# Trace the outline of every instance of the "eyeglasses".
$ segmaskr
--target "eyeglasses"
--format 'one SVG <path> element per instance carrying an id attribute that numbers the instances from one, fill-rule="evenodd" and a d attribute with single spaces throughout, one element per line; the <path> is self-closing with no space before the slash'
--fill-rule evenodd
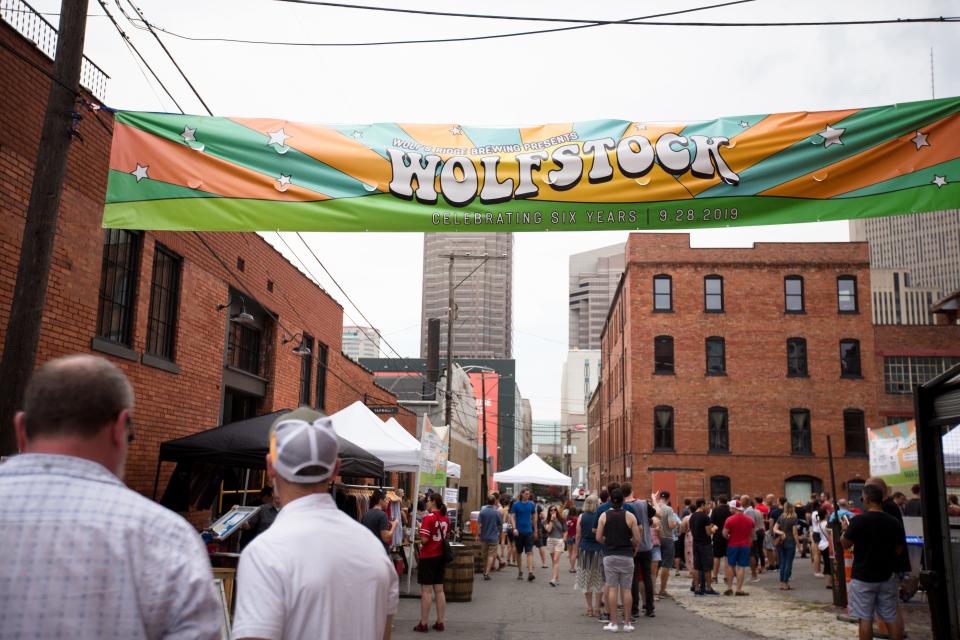
<path id="1" fill-rule="evenodd" d="M 134 425 L 131 417 L 128 414 L 126 422 L 127 441 L 128 445 L 134 441 L 135 437 Z"/>

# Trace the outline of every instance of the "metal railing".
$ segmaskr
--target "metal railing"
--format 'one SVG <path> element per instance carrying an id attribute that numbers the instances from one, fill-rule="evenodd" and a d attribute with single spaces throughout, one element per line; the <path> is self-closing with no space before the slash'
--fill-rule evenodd
<path id="1" fill-rule="evenodd" d="M 58 36 L 58 30 L 35 9 L 23 0 L 0 0 L 0 18 L 37 46 L 39 50 L 52 60 L 55 55 Z M 106 87 L 109 76 L 86 56 L 84 55 L 81 68 L 80 85 L 101 101 L 105 99 Z"/>

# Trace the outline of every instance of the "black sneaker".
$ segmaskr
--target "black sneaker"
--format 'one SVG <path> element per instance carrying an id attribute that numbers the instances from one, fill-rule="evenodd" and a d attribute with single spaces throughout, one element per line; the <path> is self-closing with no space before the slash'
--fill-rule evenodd
<path id="1" fill-rule="evenodd" d="M 523 578 L 523 573 L 521 572 L 519 572 L 517 578 L 518 580 L 522 580 Z"/>
<path id="2" fill-rule="evenodd" d="M 488 573 L 483 575 L 483 580 L 487 581 L 491 580 L 491 578 Z"/>
<path id="3" fill-rule="evenodd" d="M 653 609 L 649 609 L 644 611 L 644 616 L 650 618 L 654 618 L 655 614 Z"/>
<path id="4" fill-rule="evenodd" d="M 602 623 L 609 622 L 610 620 L 609 614 L 605 613 L 603 613 L 599 616 L 598 621 Z"/>
<path id="5" fill-rule="evenodd" d="M 528 575 L 528 581 L 532 581 L 531 582 L 535 580 L 535 575 L 531 573 L 529 574 Z"/>

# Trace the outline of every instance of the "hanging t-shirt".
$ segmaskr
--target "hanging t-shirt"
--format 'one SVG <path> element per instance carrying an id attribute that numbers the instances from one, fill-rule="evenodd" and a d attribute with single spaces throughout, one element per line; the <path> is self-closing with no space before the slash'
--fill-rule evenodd
<path id="1" fill-rule="evenodd" d="M 421 536 L 428 536 L 427 541 L 421 545 L 420 558 L 426 558 L 439 557 L 443 555 L 442 541 L 446 538 L 449 532 L 449 521 L 447 517 L 440 514 L 439 510 L 434 510 L 425 516 L 421 525 L 420 532 Z"/>

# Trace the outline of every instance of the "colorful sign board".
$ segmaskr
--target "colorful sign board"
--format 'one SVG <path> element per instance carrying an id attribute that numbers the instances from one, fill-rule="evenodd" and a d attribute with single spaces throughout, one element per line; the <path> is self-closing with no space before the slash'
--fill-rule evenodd
<path id="1" fill-rule="evenodd" d="M 897 424 L 868 430 L 870 475 L 882 477 L 889 487 L 909 487 L 919 481 L 916 429 L 914 419 Z"/>
<path id="2" fill-rule="evenodd" d="M 666 230 L 808 222 L 915 213 L 955 208 L 960 198 L 960 97 L 876 107 L 738 116 L 691 123 L 603 120 L 514 128 L 483 128 L 454 124 L 379 124 L 324 126 L 264 118 L 229 118 L 127 111 L 116 112 L 104 226 L 135 229 L 235 231 L 473 231 Z"/>
<path id="3" fill-rule="evenodd" d="M 499 390 L 500 374 L 492 371 L 472 371 L 468 373 L 475 399 L 478 419 L 477 430 L 477 459 L 483 461 L 483 448 L 484 416 L 486 416 L 486 446 L 488 461 L 488 481 L 489 485 L 486 490 L 491 491 L 496 488 L 492 478 L 494 472 L 498 469 L 499 399 Z"/>
<path id="4" fill-rule="evenodd" d="M 421 439 L 421 449 L 419 463 L 419 484 L 420 488 L 431 487 L 445 487 L 447 479 L 446 473 L 449 448 L 449 427 L 432 425 L 428 417 L 424 415 L 424 422 Z"/>

